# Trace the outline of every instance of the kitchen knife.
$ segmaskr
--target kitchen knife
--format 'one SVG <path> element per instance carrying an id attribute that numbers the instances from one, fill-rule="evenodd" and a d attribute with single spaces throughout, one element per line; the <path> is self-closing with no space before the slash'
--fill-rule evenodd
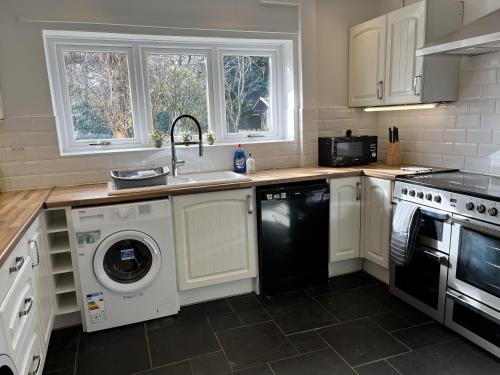
<path id="1" fill-rule="evenodd" d="M 389 130 L 389 143 L 393 143 L 393 131 L 390 127 Z"/>
<path id="2" fill-rule="evenodd" d="M 394 127 L 393 132 L 393 137 L 394 143 L 399 142 L 399 129 L 398 127 Z"/>

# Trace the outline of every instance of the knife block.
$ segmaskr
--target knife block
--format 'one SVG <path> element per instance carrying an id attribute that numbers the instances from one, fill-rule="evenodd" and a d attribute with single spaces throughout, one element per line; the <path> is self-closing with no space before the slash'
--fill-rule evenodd
<path id="1" fill-rule="evenodd" d="M 387 149 L 386 164 L 392 166 L 399 166 L 401 162 L 400 151 L 400 141 L 393 143 L 388 143 Z"/>

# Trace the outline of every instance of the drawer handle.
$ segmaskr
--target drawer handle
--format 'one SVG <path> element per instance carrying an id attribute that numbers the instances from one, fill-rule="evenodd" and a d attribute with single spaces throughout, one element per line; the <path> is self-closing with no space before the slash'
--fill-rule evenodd
<path id="1" fill-rule="evenodd" d="M 28 307 L 24 310 L 19 312 L 19 317 L 21 317 L 25 316 L 29 314 L 33 306 L 33 298 L 29 297 L 31 298 L 27 298 L 24 300 L 25 306 L 28 305 Z"/>
<path id="2" fill-rule="evenodd" d="M 23 265 L 25 260 L 24 257 L 16 257 L 15 259 L 16 263 L 15 265 L 9 268 L 9 273 L 13 273 L 17 272 L 21 269 Z"/>
<path id="3" fill-rule="evenodd" d="M 361 199 L 361 183 L 357 182 L 359 183 L 356 183 L 356 201 L 360 201 Z"/>
<path id="4" fill-rule="evenodd" d="M 30 249 L 35 249 L 37 258 L 36 256 L 37 261 L 36 263 L 32 263 L 32 268 L 39 266 L 40 262 L 40 256 L 38 244 L 36 240 L 29 240 L 28 242 Z"/>
<path id="5" fill-rule="evenodd" d="M 36 362 L 37 363 L 35 369 L 28 372 L 28 375 L 37 375 L 40 368 L 41 362 L 41 357 L 40 355 L 37 355 L 33 356 L 32 364 L 31 368 L 32 368 L 34 363 Z"/>

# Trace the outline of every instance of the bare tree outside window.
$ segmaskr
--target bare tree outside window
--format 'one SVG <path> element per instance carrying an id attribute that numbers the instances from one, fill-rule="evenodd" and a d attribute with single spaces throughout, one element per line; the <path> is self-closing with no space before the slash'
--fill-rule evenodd
<path id="1" fill-rule="evenodd" d="M 78 141 L 85 140 L 118 139 L 134 138 L 134 134 L 127 54 L 123 52 L 81 51 L 65 51 L 64 59 L 72 120 L 74 131 L 74 139 Z"/>
<path id="2" fill-rule="evenodd" d="M 191 115 L 198 119 L 204 132 L 208 131 L 209 125 L 208 121 L 207 66 L 206 55 L 177 54 L 155 53 L 147 55 L 147 65 L 151 107 L 154 128 L 168 134 L 173 120 L 178 116 L 184 114 Z M 178 129 L 185 129 L 193 124 L 188 121 Z"/>
<path id="3" fill-rule="evenodd" d="M 224 70 L 224 83 L 227 133 L 252 133 L 265 132 L 270 130 L 270 114 L 272 107 L 272 98 L 270 97 L 271 61 L 271 57 L 261 56 L 224 56 L 223 60 Z"/>

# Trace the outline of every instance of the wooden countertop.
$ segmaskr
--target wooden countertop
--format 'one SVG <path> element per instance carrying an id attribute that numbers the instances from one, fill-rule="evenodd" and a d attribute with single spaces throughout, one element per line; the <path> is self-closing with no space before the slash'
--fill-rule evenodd
<path id="1" fill-rule="evenodd" d="M 25 190 L 0 193 L 0 267 L 11 253 L 21 238 L 32 223 L 42 208 L 51 190 L 51 188 L 41 189 Z"/>
<path id="2" fill-rule="evenodd" d="M 390 166 L 379 163 L 364 166 L 344 168 L 310 167 L 306 167 L 282 169 L 263 170 L 251 175 L 246 175 L 252 180 L 243 182 L 187 187 L 172 187 L 154 191 L 145 191 L 127 194 L 108 196 L 107 191 L 107 184 L 103 183 L 55 188 L 50 194 L 45 203 L 46 208 L 53 208 L 71 206 L 84 206 L 153 199 L 185 194 L 218 191 L 266 185 L 270 185 L 318 179 L 347 177 L 363 175 L 392 180 L 399 175 L 406 175 L 414 173 L 401 171 L 399 166 Z"/>

